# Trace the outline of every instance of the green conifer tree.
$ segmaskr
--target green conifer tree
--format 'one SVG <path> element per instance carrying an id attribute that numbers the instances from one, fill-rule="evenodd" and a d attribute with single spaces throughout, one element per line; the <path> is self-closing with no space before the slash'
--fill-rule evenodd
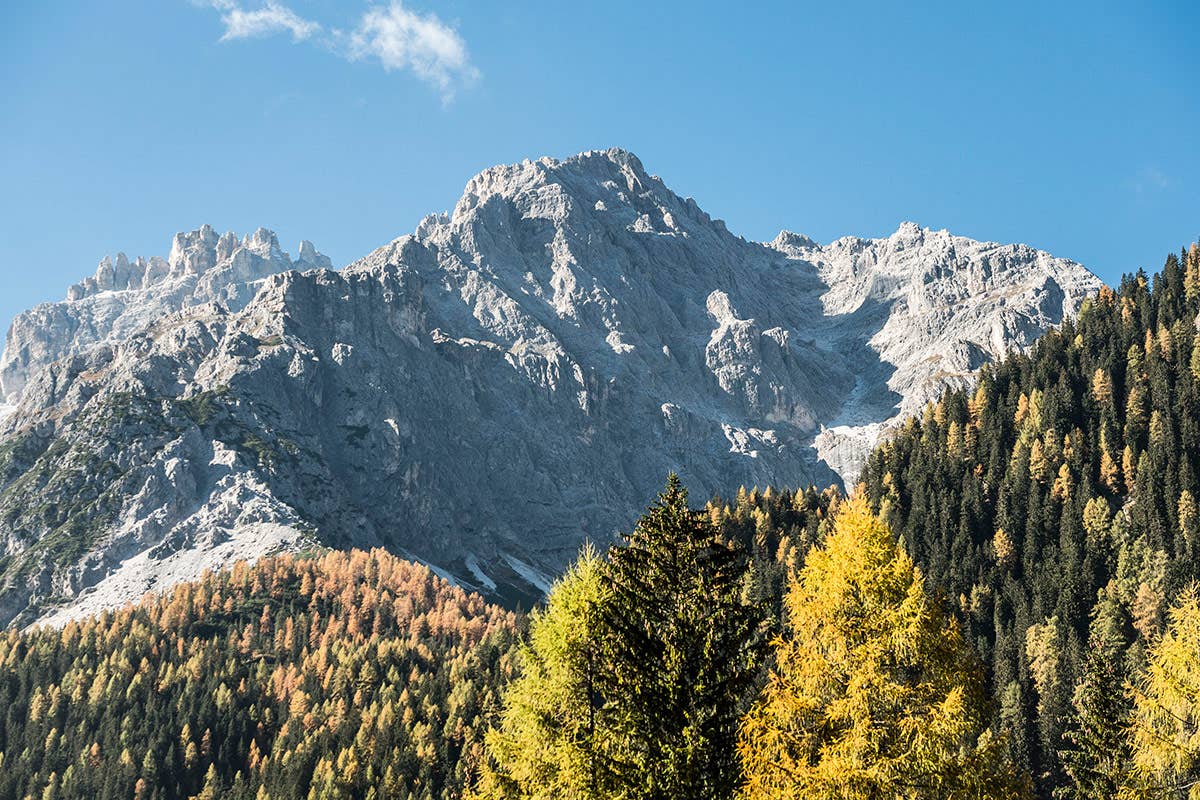
<path id="1" fill-rule="evenodd" d="M 690 797 L 717 800 L 732 797 L 742 778 L 735 748 L 739 715 L 746 707 L 756 676 L 761 652 L 759 631 L 764 617 L 762 606 L 744 599 L 745 558 L 742 552 L 721 542 L 708 515 L 688 508 L 686 491 L 673 473 L 663 493 L 637 524 L 622 546 L 612 548 L 608 568 L 613 593 L 603 614 L 611 709 L 617 721 L 613 747 L 618 756 L 619 796 L 633 800 L 673 800 Z"/>
<path id="2" fill-rule="evenodd" d="M 1075 692 L 1072 712 L 1065 735 L 1066 744 L 1059 754 L 1069 783 L 1056 791 L 1056 797 L 1068 800 L 1094 800 L 1098 798 L 1116 798 L 1126 783 L 1131 766 L 1131 752 L 1128 737 L 1131 701 L 1126 689 L 1126 673 L 1123 657 L 1128 625 L 1114 591 L 1111 587 L 1103 593 L 1095 608 L 1083 675 Z"/>

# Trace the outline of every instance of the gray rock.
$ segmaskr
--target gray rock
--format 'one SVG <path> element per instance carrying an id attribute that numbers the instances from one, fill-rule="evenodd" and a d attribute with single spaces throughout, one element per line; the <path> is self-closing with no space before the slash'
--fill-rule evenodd
<path id="1" fill-rule="evenodd" d="M 156 257 L 129 262 L 124 253 L 102 259 L 94 275 L 68 289 L 66 302 L 42 304 L 19 315 L 12 324 L 0 362 L 0 398 L 12 403 L 19 399 L 31 375 L 54 361 L 82 352 L 98 343 L 115 343 L 154 323 L 163 316 L 192 306 L 221 301 L 231 312 L 241 309 L 253 296 L 263 278 L 294 267 L 293 262 L 280 249 L 274 233 L 261 228 L 241 241 L 231 232 L 219 237 L 207 224 L 194 232 L 175 234 L 168 259 Z M 329 267 L 329 259 L 317 252 L 310 242 L 301 242 L 297 268 Z"/>
<path id="2" fill-rule="evenodd" d="M 671 469 L 679 472 L 697 499 L 746 485 L 852 482 L 869 448 L 895 421 L 1010 348 L 1025 347 L 1102 284 L 1082 266 L 1024 247 L 980 243 L 907 224 L 886 240 L 843 239 L 826 246 L 787 232 L 769 244 L 748 242 L 669 189 L 628 152 L 612 150 L 492 168 L 471 179 L 452 214 L 427 217 L 415 230 L 337 272 L 305 242 L 294 265 L 263 230 L 241 241 L 205 229 L 177 236 L 169 258 L 106 268 L 65 303 L 41 306 L 15 322 L 0 370 L 11 411 L 0 419 L 0 622 L 56 621 L 129 599 L 237 558 L 314 545 L 381 546 L 424 561 L 464 585 L 529 603 L 587 539 L 605 544 L 649 503 Z"/>

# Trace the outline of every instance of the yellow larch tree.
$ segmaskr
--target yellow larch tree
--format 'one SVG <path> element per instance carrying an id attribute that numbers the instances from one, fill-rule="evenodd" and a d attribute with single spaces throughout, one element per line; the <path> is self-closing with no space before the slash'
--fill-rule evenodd
<path id="1" fill-rule="evenodd" d="M 1200 597 L 1194 587 L 1182 595 L 1169 612 L 1169 625 L 1165 634 L 1152 646 L 1145 675 L 1135 689 L 1132 728 L 1133 757 L 1135 769 L 1130 797 L 1182 798 L 1200 800 L 1200 658 Z"/>
<path id="2" fill-rule="evenodd" d="M 810 553 L 802 571 L 792 579 L 785 603 L 791 632 L 776 644 L 776 665 L 761 698 L 745 717 L 738 747 L 747 779 L 741 795 L 748 800 L 864 800 L 883 797 L 908 799 L 1019 798 L 1028 796 L 1028 782 L 1008 761 L 1005 743 L 989 733 L 990 711 L 979 663 L 960 633 L 958 625 L 927 592 L 922 575 L 861 496 L 842 504 L 829 538 Z"/>

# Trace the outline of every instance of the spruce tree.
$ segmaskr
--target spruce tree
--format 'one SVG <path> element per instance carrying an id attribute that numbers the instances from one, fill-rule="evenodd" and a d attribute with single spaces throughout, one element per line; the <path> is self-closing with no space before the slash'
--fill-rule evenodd
<path id="1" fill-rule="evenodd" d="M 777 665 L 764 694 L 745 719 L 739 745 L 746 776 L 745 798 L 802 800 L 866 800 L 870 798 L 1015 798 L 1026 796 L 1026 784 L 1007 760 L 1005 743 L 989 734 L 990 712 L 980 666 L 955 623 L 926 592 L 923 577 L 861 496 L 842 504 L 829 538 L 809 555 L 804 569 L 791 584 L 786 602 L 790 633 L 777 647 Z"/>
<path id="2" fill-rule="evenodd" d="M 1126 638 L 1124 614 L 1111 592 L 1106 592 L 1096 607 L 1083 675 L 1076 689 L 1068 729 L 1064 736 L 1066 744 L 1059 754 L 1069 782 L 1054 794 L 1066 800 L 1093 800 L 1097 798 L 1115 798 L 1125 785 L 1130 768 L 1129 723 L 1131 703 L 1126 690 L 1126 674 L 1123 653 Z"/>
<path id="3" fill-rule="evenodd" d="M 613 750 L 617 755 L 618 795 L 633 800 L 671 800 L 690 798 L 732 798 L 741 778 L 735 747 L 738 720 L 754 684 L 760 654 L 759 631 L 764 615 L 761 606 L 743 599 L 746 559 L 740 550 L 721 542 L 708 514 L 689 509 L 686 491 L 673 473 L 657 503 L 641 518 L 623 545 L 612 548 L 608 567 L 612 596 L 604 605 L 605 649 L 610 708 L 616 720 Z"/>

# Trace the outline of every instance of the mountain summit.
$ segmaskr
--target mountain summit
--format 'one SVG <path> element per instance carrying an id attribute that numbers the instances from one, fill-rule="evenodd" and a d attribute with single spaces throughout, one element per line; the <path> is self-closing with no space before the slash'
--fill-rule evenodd
<path id="1" fill-rule="evenodd" d="M 337 272 L 306 242 L 292 263 L 267 231 L 240 240 L 205 229 L 176 237 L 171 256 L 135 269 L 102 268 L 61 303 L 40 306 L 14 322 L 0 369 L 5 401 L 17 407 L 0 422 L 0 541 L 3 545 L 0 622 L 29 621 L 60 605 L 57 619 L 126 599 L 236 558 L 321 544 L 375 546 L 420 559 L 465 585 L 506 597 L 535 597 L 584 540 L 604 542 L 633 520 L 672 469 L 700 494 L 750 485 L 853 482 L 867 450 L 888 425 L 1007 350 L 1024 346 L 1078 308 L 1102 283 L 1080 265 L 1019 245 L 982 243 L 908 223 L 885 239 L 844 238 L 824 246 L 787 231 L 768 244 L 745 241 L 652 175 L 628 151 L 610 150 L 491 168 L 471 179 L 451 214 L 426 217 L 416 229 Z"/>

